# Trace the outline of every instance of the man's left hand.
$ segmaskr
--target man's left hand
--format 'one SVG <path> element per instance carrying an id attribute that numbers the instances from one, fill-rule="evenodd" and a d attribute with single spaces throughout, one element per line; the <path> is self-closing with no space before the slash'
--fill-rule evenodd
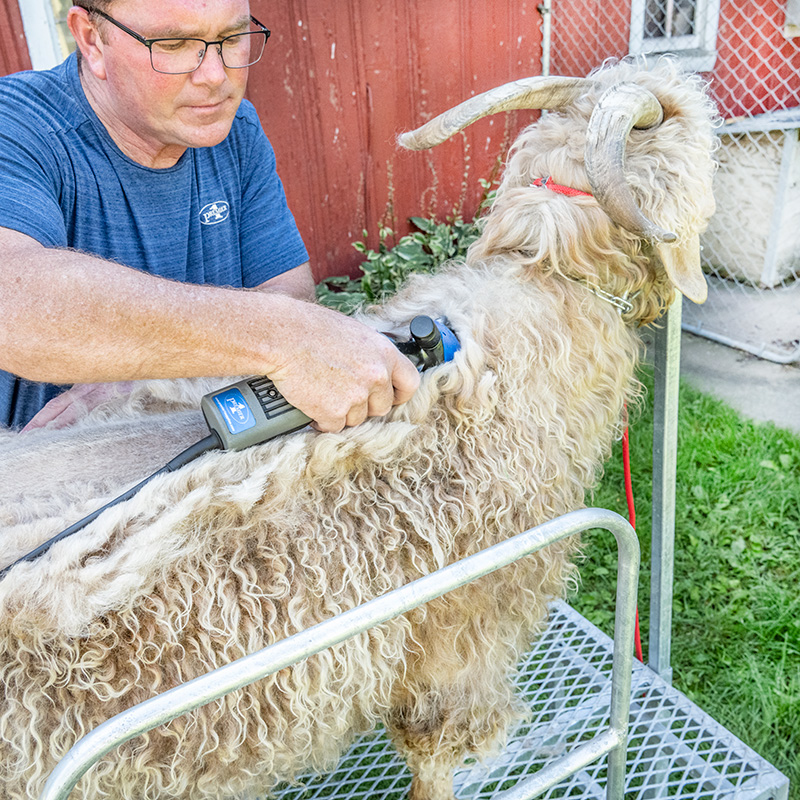
<path id="1" fill-rule="evenodd" d="M 76 385 L 49 401 L 28 423 L 21 431 L 25 432 L 45 427 L 51 429 L 61 429 L 72 425 L 94 408 L 109 400 L 122 397 L 129 393 L 133 385 L 131 381 L 108 383 L 82 384 Z"/>

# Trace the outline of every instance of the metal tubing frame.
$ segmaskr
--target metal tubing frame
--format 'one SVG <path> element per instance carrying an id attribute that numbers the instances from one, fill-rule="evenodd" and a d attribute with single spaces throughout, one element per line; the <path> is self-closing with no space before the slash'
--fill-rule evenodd
<path id="1" fill-rule="evenodd" d="M 595 527 L 607 530 L 615 536 L 618 548 L 617 586 L 609 728 L 503 795 L 508 800 L 528 800 L 605 754 L 609 754 L 607 800 L 622 800 L 624 788 L 639 555 L 639 544 L 635 531 L 622 516 L 603 509 L 580 509 L 526 531 L 301 632 L 154 697 L 111 718 L 78 741 L 60 761 L 47 780 L 39 800 L 66 800 L 81 777 L 104 755 L 130 739 L 352 637 L 566 537 Z"/>
<path id="2" fill-rule="evenodd" d="M 544 0 L 536 7 L 542 19 L 542 38 L 541 75 L 545 77 L 550 75 L 552 33 L 551 35 L 552 13 L 552 0 Z"/>
<path id="3" fill-rule="evenodd" d="M 677 457 L 678 400 L 680 365 L 682 297 L 676 292 L 676 298 L 662 319 L 662 326 L 655 329 L 654 364 L 654 408 L 651 561 L 651 596 L 648 665 L 668 683 L 672 683 L 671 652 L 671 633 L 674 568 L 675 510 Z"/>
<path id="4" fill-rule="evenodd" d="M 790 185 L 797 176 L 792 174 L 798 142 L 798 129 L 784 131 L 784 138 L 778 184 L 775 190 L 775 201 L 770 228 L 768 243 L 762 268 L 761 283 L 766 286 L 773 286 L 777 283 L 779 240 L 782 226 L 784 207 L 784 199 L 788 194 Z"/>
<path id="5" fill-rule="evenodd" d="M 780 353 L 767 347 L 766 343 L 756 345 L 707 329 L 701 324 L 683 323 L 683 330 L 710 340 L 748 353 L 765 360 L 784 365 L 793 364 L 800 361 L 800 345 L 791 352 Z"/>

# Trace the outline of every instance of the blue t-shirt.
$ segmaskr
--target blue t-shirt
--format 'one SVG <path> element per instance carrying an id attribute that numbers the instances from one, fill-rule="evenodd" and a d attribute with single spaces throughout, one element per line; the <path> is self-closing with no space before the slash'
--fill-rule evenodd
<path id="1" fill-rule="evenodd" d="M 275 164 L 275 156 L 251 103 L 242 101 L 228 137 L 218 146 L 188 149 L 174 166 L 157 170 L 140 165 L 122 153 L 92 110 L 81 87 L 74 53 L 54 70 L 18 73 L 0 79 L 0 225 L 27 234 L 47 247 L 74 248 L 154 274 L 188 283 L 251 288 L 308 260 L 307 253 L 288 207 Z M 64 387 L 29 382 L 0 370 L 0 424 L 21 426 Z"/>

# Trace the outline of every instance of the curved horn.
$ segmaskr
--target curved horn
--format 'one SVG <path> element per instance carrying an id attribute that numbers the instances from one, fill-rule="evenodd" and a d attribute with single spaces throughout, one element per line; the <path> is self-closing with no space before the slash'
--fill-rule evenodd
<path id="1" fill-rule="evenodd" d="M 614 222 L 629 231 L 655 242 L 671 242 L 677 240 L 677 235 L 661 228 L 643 215 L 637 205 L 632 191 L 624 178 L 626 141 L 632 128 L 646 129 L 660 124 L 663 118 L 663 109 L 655 96 L 644 88 L 632 83 L 619 83 L 606 90 L 592 113 L 587 132 L 585 163 L 588 179 L 598 203 Z"/>
<path id="2" fill-rule="evenodd" d="M 403 133 L 397 138 L 400 145 L 412 150 L 427 149 L 446 140 L 480 118 L 503 111 L 530 109 L 560 108 L 572 102 L 594 82 L 589 79 L 583 78 L 537 76 L 508 83 L 473 97 L 436 117 L 414 131 Z"/>

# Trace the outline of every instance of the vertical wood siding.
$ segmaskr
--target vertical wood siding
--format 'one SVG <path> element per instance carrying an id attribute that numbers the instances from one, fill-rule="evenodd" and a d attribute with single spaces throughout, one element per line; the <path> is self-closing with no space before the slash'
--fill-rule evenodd
<path id="1" fill-rule="evenodd" d="M 0 75 L 4 75 L 18 71 L 32 68 L 25 38 L 17 0 L 0 0 Z"/>
<path id="2" fill-rule="evenodd" d="M 451 106 L 504 82 L 541 73 L 541 23 L 535 0 L 500 3 L 469 0 L 288 0 L 278 3 L 253 0 L 253 13 L 273 31 L 263 62 L 252 70 L 248 96 L 255 103 L 275 150 L 289 201 L 311 253 L 316 278 L 353 271 L 361 258 L 350 245 L 368 228 L 370 246 L 375 246 L 380 223 L 405 233 L 409 215 L 474 215 L 482 193 L 478 179 L 492 176 L 517 131 L 536 117 L 533 112 L 521 112 L 481 121 L 453 140 L 431 151 L 416 153 L 401 152 L 394 142 L 398 133 L 417 126 Z"/>

